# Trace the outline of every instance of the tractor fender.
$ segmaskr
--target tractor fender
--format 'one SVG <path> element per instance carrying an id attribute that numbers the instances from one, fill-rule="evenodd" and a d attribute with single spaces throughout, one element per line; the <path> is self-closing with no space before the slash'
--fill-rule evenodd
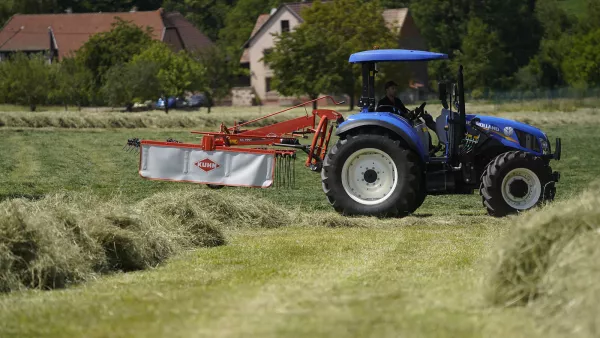
<path id="1" fill-rule="evenodd" d="M 389 130 L 399 136 L 408 146 L 412 150 L 417 154 L 424 163 L 428 160 L 428 155 L 423 152 L 424 147 L 421 143 L 420 139 L 410 124 L 400 117 L 396 117 L 397 115 L 386 113 L 362 113 L 351 116 L 337 127 L 336 135 L 340 136 L 354 130 L 364 127 L 370 127 L 374 126 L 383 128 Z"/>

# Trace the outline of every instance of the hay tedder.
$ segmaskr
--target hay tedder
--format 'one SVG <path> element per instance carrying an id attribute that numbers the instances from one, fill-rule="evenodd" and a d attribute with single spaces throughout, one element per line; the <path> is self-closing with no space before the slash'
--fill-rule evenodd
<path id="1" fill-rule="evenodd" d="M 273 186 L 294 188 L 296 151 L 300 150 L 308 154 L 304 165 L 314 171 L 320 171 L 333 132 L 334 126 L 344 121 L 343 116 L 334 110 L 326 109 L 316 109 L 300 117 L 254 129 L 247 129 L 247 126 L 268 119 L 296 108 L 304 107 L 314 102 L 328 100 L 337 105 L 345 103 L 336 101 L 330 96 L 325 96 L 265 116 L 228 127 L 221 123 L 219 132 L 206 132 L 194 131 L 190 133 L 202 135 L 200 144 L 184 143 L 169 138 L 166 142 L 134 139 L 128 140 L 127 147 L 139 149 L 140 155 L 139 175 L 145 179 L 198 183 L 216 189 L 228 186 L 267 188 Z M 311 145 L 302 145 L 298 139 L 313 135 Z"/>
<path id="2" fill-rule="evenodd" d="M 228 186 L 258 187 L 293 186 L 295 172 L 292 163 L 299 149 L 307 154 L 306 167 L 321 173 L 322 187 L 328 201 L 337 212 L 347 215 L 406 216 L 420 207 L 427 195 L 472 194 L 478 189 L 489 215 L 502 216 L 530 209 L 544 202 L 553 200 L 560 175 L 551 169 L 549 161 L 561 159 L 561 139 L 557 138 L 554 153 L 547 136 L 542 130 L 521 122 L 490 116 L 466 115 L 465 108 L 462 65 L 458 68 L 457 83 L 440 82 L 438 90 L 443 109 L 434 122 L 424 109 L 426 102 L 410 112 L 391 106 L 375 106 L 375 77 L 379 62 L 405 62 L 447 59 L 447 54 L 398 49 L 384 50 L 377 49 L 351 54 L 349 61 L 362 66 L 362 94 L 358 104 L 362 111 L 344 119 L 340 113 L 329 109 L 316 109 L 304 116 L 254 129 L 244 129 L 248 125 L 312 103 L 307 102 L 261 118 L 227 127 L 222 124 L 219 132 L 192 132 L 203 135 L 200 144 L 182 143 L 172 140 L 165 142 L 130 139 L 128 145 L 140 150 L 139 174 L 146 179 L 201 183 L 213 188 Z M 434 147 L 427 126 L 432 124 L 439 141 Z M 333 148 L 328 147 L 335 126 L 338 139 Z M 301 145 L 298 138 L 307 138 L 311 133 L 313 137 L 309 145 Z M 335 104 L 342 104 L 327 96 L 316 100 L 330 99 Z"/>

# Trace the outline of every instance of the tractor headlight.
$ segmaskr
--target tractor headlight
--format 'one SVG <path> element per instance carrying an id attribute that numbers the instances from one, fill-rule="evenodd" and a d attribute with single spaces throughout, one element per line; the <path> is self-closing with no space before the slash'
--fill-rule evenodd
<path id="1" fill-rule="evenodd" d="M 545 139 L 541 138 L 539 140 L 540 142 L 542 151 L 544 155 L 550 154 L 550 149 L 549 144 Z"/>

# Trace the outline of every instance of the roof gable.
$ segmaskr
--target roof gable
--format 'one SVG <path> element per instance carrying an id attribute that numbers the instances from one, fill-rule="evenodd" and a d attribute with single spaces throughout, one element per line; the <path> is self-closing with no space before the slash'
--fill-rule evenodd
<path id="1" fill-rule="evenodd" d="M 312 6 L 313 2 L 298 2 L 294 3 L 284 3 L 277 8 L 276 12 L 271 15 L 267 14 L 261 14 L 258 19 L 252 32 L 249 39 L 244 43 L 243 47 L 248 48 L 250 44 L 262 29 L 268 27 L 275 16 L 280 10 L 287 10 L 297 17 L 300 22 L 304 21 L 301 15 L 302 10 Z M 404 24 L 409 13 L 409 8 L 396 8 L 394 9 L 385 9 L 382 14 L 388 28 L 400 31 Z M 244 56 L 247 56 L 247 50 L 242 57 L 242 63 L 245 59 Z M 330 1 L 323 1 L 320 3 L 327 3 Z"/>
<path id="2" fill-rule="evenodd" d="M 183 44 L 183 48 L 189 51 L 194 51 L 201 50 L 214 45 L 213 41 L 205 35 L 190 22 L 179 12 L 173 12 L 169 13 L 165 13 L 163 17 L 166 31 L 171 29 L 175 30 Z"/>

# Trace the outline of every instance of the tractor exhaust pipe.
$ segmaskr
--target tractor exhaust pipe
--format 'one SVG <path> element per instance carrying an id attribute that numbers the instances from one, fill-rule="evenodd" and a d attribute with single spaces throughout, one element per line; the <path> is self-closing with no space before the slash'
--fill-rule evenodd
<path id="1" fill-rule="evenodd" d="M 463 66 L 460 64 L 458 74 L 458 80 L 459 102 L 459 129 L 458 127 L 459 132 L 459 136 L 458 140 L 460 144 L 465 136 L 466 130 L 466 117 L 465 104 L 464 87 L 463 70 Z"/>
<path id="2" fill-rule="evenodd" d="M 463 66 L 460 64 L 458 74 L 458 82 L 456 87 L 454 87 L 452 96 L 455 95 L 455 104 L 458 109 L 458 121 L 453 118 L 451 124 L 451 132 L 452 140 L 450 150 L 451 158 L 451 162 L 454 167 L 457 167 L 460 161 L 459 156 L 460 150 L 460 146 L 465 138 L 466 128 L 466 122 L 465 103 L 464 94 L 463 71 Z M 452 101 L 450 105 L 452 107 Z"/>

